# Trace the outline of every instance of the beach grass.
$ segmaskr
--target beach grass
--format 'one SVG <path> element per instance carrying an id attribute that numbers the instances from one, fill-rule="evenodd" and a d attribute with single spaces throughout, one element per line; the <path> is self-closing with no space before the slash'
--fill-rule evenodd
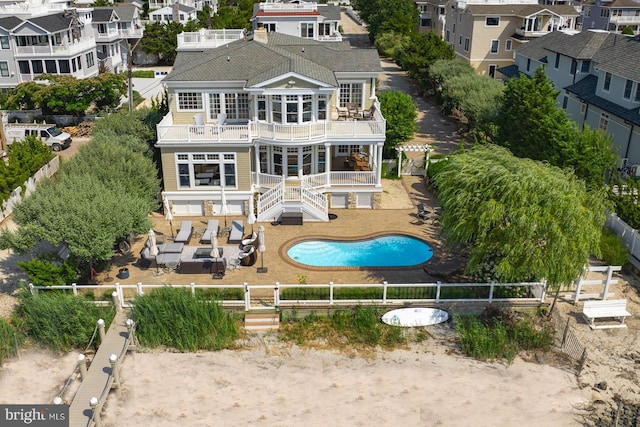
<path id="1" fill-rule="evenodd" d="M 234 341 L 239 335 L 238 321 L 230 314 L 224 311 L 218 301 L 209 301 L 209 295 L 198 293 L 193 297 L 189 289 L 173 288 L 166 286 L 146 295 L 136 296 L 133 315 L 137 325 L 137 337 L 142 345 L 153 348 L 165 346 L 174 348 L 184 352 L 203 350 L 217 350 L 234 348 Z"/>
<path id="2" fill-rule="evenodd" d="M 384 310 L 374 306 L 357 306 L 351 310 L 338 310 L 328 316 L 319 316 L 312 314 L 301 319 L 296 319 L 292 317 L 284 318 L 281 324 L 279 336 L 284 341 L 290 341 L 302 346 L 306 345 L 314 347 L 349 349 L 371 349 L 379 346 L 383 348 L 392 348 L 406 345 L 408 341 L 400 328 L 389 326 L 381 323 L 380 318 Z"/>
<path id="3" fill-rule="evenodd" d="M 502 312 L 491 310 L 487 310 L 480 316 L 453 314 L 454 323 L 464 353 L 472 357 L 483 360 L 498 359 L 504 359 L 511 362 L 521 350 L 534 350 L 547 351 L 551 349 L 553 344 L 554 329 L 550 324 L 542 322 L 530 315 L 519 315 L 509 312 Z"/>
<path id="4" fill-rule="evenodd" d="M 10 323 L 6 319 L 0 318 L 0 366 L 4 361 L 16 355 L 16 340 L 19 344 L 22 340 L 22 335 L 18 333 L 17 329 Z"/>
<path id="5" fill-rule="evenodd" d="M 34 295 L 27 289 L 23 287 L 18 294 L 19 303 L 16 309 L 15 314 L 20 324 L 19 330 L 39 344 L 51 348 L 52 350 L 66 352 L 72 349 L 85 349 L 91 339 L 99 319 L 104 319 L 106 329 L 111 322 L 115 313 L 113 306 L 97 306 L 85 298 L 68 293 L 54 291 L 40 292 Z"/>

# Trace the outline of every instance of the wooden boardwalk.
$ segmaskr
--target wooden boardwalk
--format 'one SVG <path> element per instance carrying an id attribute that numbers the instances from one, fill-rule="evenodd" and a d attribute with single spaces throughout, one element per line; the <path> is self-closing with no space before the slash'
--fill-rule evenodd
<path id="1" fill-rule="evenodd" d="M 88 371 L 79 388 L 69 409 L 69 427 L 83 427 L 93 425 L 93 411 L 90 405 L 90 400 L 94 397 L 99 400 L 97 410 L 100 411 L 113 382 L 112 370 L 109 358 L 113 353 L 120 359 L 124 354 L 129 344 L 129 333 L 126 325 L 127 311 L 122 310 L 117 312 L 105 336 L 105 340 L 101 343 Z"/>

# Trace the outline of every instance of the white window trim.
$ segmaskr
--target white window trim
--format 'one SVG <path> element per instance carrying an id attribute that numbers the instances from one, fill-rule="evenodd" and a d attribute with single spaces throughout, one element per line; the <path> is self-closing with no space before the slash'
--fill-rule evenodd
<path id="1" fill-rule="evenodd" d="M 194 152 L 190 153 L 174 153 L 176 178 L 176 186 L 178 190 L 193 190 L 219 188 L 223 186 L 230 189 L 237 189 L 238 181 L 238 172 L 237 157 L 236 153 L 228 152 L 206 152 L 202 153 L 198 152 Z M 193 168 L 193 164 L 199 164 L 203 162 L 203 160 L 193 158 L 197 155 L 204 155 L 205 157 L 214 155 L 218 155 L 218 160 L 205 160 L 206 163 L 211 164 L 218 164 L 220 167 L 220 185 L 198 186 L 195 185 L 195 176 Z M 235 185 L 232 186 L 225 183 L 224 164 L 235 164 Z M 179 164 L 183 164 L 185 163 L 189 164 L 189 187 L 184 187 L 180 185 L 180 181 Z M 180 155 L 189 157 L 185 160 L 178 159 Z M 230 156 L 232 156 L 232 159 L 225 159 Z"/>
<path id="2" fill-rule="evenodd" d="M 183 112 L 200 112 L 205 111 L 205 103 L 204 96 L 203 92 L 183 90 L 185 91 L 177 91 L 175 96 L 176 110 L 176 111 Z M 200 101 L 201 106 L 198 110 L 198 108 L 192 109 L 185 109 L 181 108 L 179 96 L 184 93 L 196 93 L 200 95 L 201 103 Z"/>
<path id="3" fill-rule="evenodd" d="M 485 27 L 499 27 L 501 22 L 500 16 L 489 16 L 485 17 Z M 490 18 L 492 19 L 494 18 L 498 20 L 498 21 L 497 25 L 488 25 L 487 22 Z"/>
<path id="4" fill-rule="evenodd" d="M 495 55 L 500 53 L 500 40 L 498 39 L 492 39 L 491 42 L 490 46 L 490 50 L 489 54 Z M 494 42 L 498 42 L 496 44 L 497 48 L 496 51 L 491 50 L 493 49 Z"/>
<path id="5" fill-rule="evenodd" d="M 507 39 L 506 41 L 505 39 L 505 51 L 511 51 L 512 49 L 512 41 L 511 39 Z"/>

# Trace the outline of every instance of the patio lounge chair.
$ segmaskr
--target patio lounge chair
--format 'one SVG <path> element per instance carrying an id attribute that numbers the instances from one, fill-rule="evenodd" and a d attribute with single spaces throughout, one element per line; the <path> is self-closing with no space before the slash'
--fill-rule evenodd
<path id="1" fill-rule="evenodd" d="M 191 237 L 193 230 L 192 223 L 189 219 L 181 222 L 178 234 L 175 237 L 173 241 L 183 243 L 188 243 Z"/>
<path id="2" fill-rule="evenodd" d="M 211 243 L 212 237 L 214 235 L 218 235 L 219 221 L 214 219 L 212 219 L 207 221 L 207 227 L 204 232 L 201 238 L 201 242 L 204 243 Z"/>
<path id="3" fill-rule="evenodd" d="M 243 221 L 239 220 L 233 220 L 231 226 L 231 230 L 229 234 L 228 241 L 230 243 L 241 243 L 243 237 L 244 229 Z"/>

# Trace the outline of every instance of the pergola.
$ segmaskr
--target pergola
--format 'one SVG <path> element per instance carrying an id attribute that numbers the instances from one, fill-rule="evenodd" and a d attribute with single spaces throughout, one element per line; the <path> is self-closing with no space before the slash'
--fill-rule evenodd
<path id="1" fill-rule="evenodd" d="M 427 153 L 425 161 L 425 177 L 427 169 L 429 158 L 429 153 L 433 150 L 429 144 L 420 145 L 403 145 L 395 148 L 398 153 L 398 171 L 397 176 L 400 177 L 402 168 L 402 152 L 425 152 Z"/>

